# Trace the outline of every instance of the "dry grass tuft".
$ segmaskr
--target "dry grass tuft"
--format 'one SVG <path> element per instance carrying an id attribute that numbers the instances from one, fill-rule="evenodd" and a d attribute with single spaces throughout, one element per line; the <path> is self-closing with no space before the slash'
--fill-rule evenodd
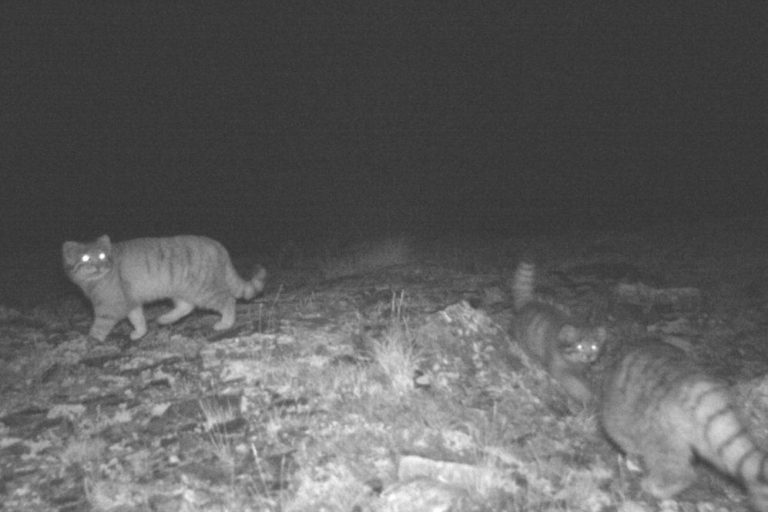
<path id="1" fill-rule="evenodd" d="M 387 378 L 394 392 L 398 395 L 404 395 L 411 392 L 414 388 L 414 377 L 419 364 L 419 357 L 410 338 L 406 328 L 394 330 L 390 329 L 384 336 L 383 340 L 374 342 L 373 346 L 374 352 L 374 359 Z"/>

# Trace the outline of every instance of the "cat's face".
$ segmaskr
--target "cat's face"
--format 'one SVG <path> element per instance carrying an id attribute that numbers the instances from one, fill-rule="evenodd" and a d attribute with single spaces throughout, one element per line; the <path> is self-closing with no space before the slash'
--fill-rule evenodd
<path id="1" fill-rule="evenodd" d="M 560 348 L 563 355 L 567 360 L 576 363 L 592 363 L 597 360 L 604 345 L 608 337 L 607 330 L 603 327 L 579 327 L 571 325 L 564 325 L 561 330 L 558 337 Z"/>
<path id="2" fill-rule="evenodd" d="M 95 241 L 90 243 L 81 243 L 68 241 L 63 244 L 62 250 L 65 269 L 74 280 L 79 281 L 90 281 L 98 279 L 102 277 L 112 268 L 111 245 L 109 238 L 105 235 Z"/>

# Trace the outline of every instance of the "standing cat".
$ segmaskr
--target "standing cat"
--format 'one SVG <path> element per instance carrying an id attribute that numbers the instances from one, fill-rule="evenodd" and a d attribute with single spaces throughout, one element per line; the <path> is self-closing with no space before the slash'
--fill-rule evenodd
<path id="1" fill-rule="evenodd" d="M 535 279 L 535 265 L 521 261 L 516 271 L 512 285 L 513 299 L 516 315 L 514 323 L 517 340 L 534 356 L 542 363 L 549 372 L 562 386 L 569 396 L 585 404 L 589 403 L 594 395 L 584 374 L 586 368 L 596 360 L 607 338 L 607 330 L 601 326 L 596 327 L 580 325 L 562 310 L 554 305 L 538 300 L 534 297 Z"/>
<path id="2" fill-rule="evenodd" d="M 600 415 L 603 427 L 607 434 L 625 453 L 641 455 L 649 472 L 642 482 L 642 489 L 658 498 L 668 498 L 687 488 L 697 477 L 691 462 L 694 454 L 710 463 L 719 470 L 740 480 L 748 491 L 754 508 L 762 512 L 768 512 L 768 455 L 757 447 L 736 414 L 727 385 L 709 376 L 680 350 L 662 342 L 650 342 L 627 351 L 609 371 L 604 383 Z"/>
<path id="3" fill-rule="evenodd" d="M 158 318 L 160 324 L 170 324 L 189 314 L 195 307 L 215 310 L 221 313 L 221 318 L 213 327 L 217 330 L 229 329 L 235 322 L 235 299 L 250 299 L 263 290 L 266 273 L 262 267 L 250 281 L 243 281 L 235 271 L 225 248 L 215 240 L 199 236 L 179 236 L 168 238 L 141 238 L 112 244 L 108 236 L 104 235 L 91 243 L 65 242 L 62 247 L 64 266 L 68 277 L 81 288 L 93 305 L 95 317 L 89 335 L 102 342 L 118 322 L 127 317 L 135 329 L 130 335 L 132 341 L 141 338 L 147 330 L 142 304 L 170 297 L 174 302 L 175 308 Z"/>

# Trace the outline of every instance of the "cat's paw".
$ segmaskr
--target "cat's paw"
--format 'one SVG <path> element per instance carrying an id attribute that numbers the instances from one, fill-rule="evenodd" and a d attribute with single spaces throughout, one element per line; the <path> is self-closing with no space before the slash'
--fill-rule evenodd
<path id="1" fill-rule="evenodd" d="M 222 319 L 213 325 L 213 329 L 218 331 L 223 330 L 229 329 L 234 325 L 234 321 L 226 321 Z"/>
<path id="2" fill-rule="evenodd" d="M 141 330 L 137 329 L 131 332 L 129 336 L 132 341 L 135 341 L 141 338 L 145 335 L 147 331 L 146 328 Z"/>
<path id="3" fill-rule="evenodd" d="M 659 499 L 668 499 L 690 486 L 692 482 L 692 478 L 688 475 L 683 475 L 677 476 L 671 475 L 667 475 L 668 479 L 661 479 L 656 475 L 646 477 L 641 480 L 641 487 L 645 492 L 650 494 Z"/>
<path id="4" fill-rule="evenodd" d="M 107 337 L 108 333 L 106 332 L 102 332 L 101 330 L 97 330 L 91 329 L 88 334 L 88 338 L 96 342 L 104 342 Z"/>
<path id="5" fill-rule="evenodd" d="M 178 318 L 171 314 L 173 312 L 169 312 L 160 316 L 156 319 L 157 323 L 161 325 L 167 325 L 172 323 L 176 321 Z"/>

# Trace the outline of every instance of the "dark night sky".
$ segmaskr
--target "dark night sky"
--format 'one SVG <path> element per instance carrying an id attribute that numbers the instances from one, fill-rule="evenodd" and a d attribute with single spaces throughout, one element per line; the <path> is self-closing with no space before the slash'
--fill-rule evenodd
<path id="1" fill-rule="evenodd" d="M 64 238 L 88 239 L 105 232 L 116 238 L 189 232 L 207 234 L 240 248 L 267 240 L 307 240 L 323 236 L 367 235 L 404 229 L 425 233 L 456 231 L 494 232 L 596 225 L 613 227 L 669 219 L 766 213 L 768 186 L 768 5 L 764 2 L 465 2 L 365 2 L 335 3 L 201 2 L 3 2 L 0 8 L 0 241 L 6 252 L 34 246 L 58 246 Z"/>

